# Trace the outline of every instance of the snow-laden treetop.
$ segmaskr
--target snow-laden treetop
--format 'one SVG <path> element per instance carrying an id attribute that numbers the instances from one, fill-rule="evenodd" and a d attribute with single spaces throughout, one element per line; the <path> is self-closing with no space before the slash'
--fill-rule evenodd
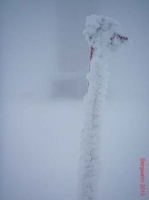
<path id="1" fill-rule="evenodd" d="M 86 22 L 85 24 L 86 28 L 83 33 L 84 33 L 85 36 L 89 46 L 94 48 L 95 49 L 99 48 L 97 47 L 103 48 L 107 47 L 111 50 L 116 50 L 122 43 L 126 43 L 128 39 L 128 38 L 121 36 L 120 30 L 120 26 L 118 22 L 110 18 L 102 16 L 103 15 L 91 15 L 86 18 Z"/>

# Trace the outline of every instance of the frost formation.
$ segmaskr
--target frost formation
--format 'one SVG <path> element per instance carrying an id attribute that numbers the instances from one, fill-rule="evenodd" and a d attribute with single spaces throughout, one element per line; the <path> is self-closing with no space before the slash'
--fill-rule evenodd
<path id="1" fill-rule="evenodd" d="M 80 162 L 79 176 L 78 195 L 78 200 L 96 200 L 98 196 L 98 187 L 100 163 L 99 154 L 99 142 L 101 129 L 101 125 L 102 111 L 104 106 L 108 80 L 109 73 L 108 70 L 108 59 L 111 51 L 117 50 L 125 41 L 120 37 L 120 24 L 108 17 L 93 15 L 87 17 L 86 22 L 86 29 L 84 30 L 84 34 L 88 43 L 88 45 L 94 49 L 93 56 L 90 62 L 90 71 L 87 75 L 87 79 L 89 83 L 88 92 L 84 98 L 85 112 L 85 116 L 84 127 L 82 133 L 81 153 Z"/>

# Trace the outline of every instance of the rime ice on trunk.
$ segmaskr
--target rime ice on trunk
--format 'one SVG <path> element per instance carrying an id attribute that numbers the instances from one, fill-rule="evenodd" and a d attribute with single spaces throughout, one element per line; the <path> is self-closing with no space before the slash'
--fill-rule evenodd
<path id="1" fill-rule="evenodd" d="M 80 161 L 79 179 L 78 194 L 78 200 L 94 200 L 98 199 L 98 183 L 100 176 L 99 171 L 100 167 L 99 162 L 100 162 L 99 155 L 99 143 L 101 128 L 101 122 L 102 112 L 104 105 L 108 79 L 108 59 L 111 51 L 117 50 L 119 46 L 127 41 L 129 39 L 120 35 L 120 28 L 119 24 L 115 21 L 107 17 L 101 16 L 92 15 L 87 17 L 86 24 L 86 29 L 84 30 L 84 34 L 89 45 L 91 47 L 92 53 L 90 64 L 90 71 L 87 76 L 88 84 L 88 92 L 84 98 L 85 108 L 85 113 L 84 128 L 82 131 L 81 156 Z"/>

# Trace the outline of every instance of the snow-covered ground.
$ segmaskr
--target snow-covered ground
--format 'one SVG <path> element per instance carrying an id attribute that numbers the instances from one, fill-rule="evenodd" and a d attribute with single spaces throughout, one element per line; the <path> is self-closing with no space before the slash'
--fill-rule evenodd
<path id="1" fill-rule="evenodd" d="M 2 145 L 2 152 L 1 156 L 2 160 L 1 171 L 1 200 L 50 200 L 77 200 L 78 168 L 80 152 L 80 135 L 83 124 L 83 101 L 79 100 L 66 100 L 55 100 L 42 102 L 20 101 L 21 102 L 6 103 L 3 107 L 3 129 L 1 137 Z M 100 147 L 101 157 L 101 165 L 99 187 L 99 199 L 106 200 L 116 199 L 125 200 L 129 200 L 141 199 L 140 194 L 140 171 L 139 173 L 140 157 L 146 158 L 145 165 L 146 196 L 145 199 L 149 196 L 148 190 L 149 186 L 149 174 L 147 170 L 149 165 L 147 152 L 148 148 L 149 134 L 149 127 L 148 123 L 149 113 L 149 107 L 148 102 L 142 99 L 125 101 L 117 101 L 113 98 L 107 98 L 103 123 Z"/>

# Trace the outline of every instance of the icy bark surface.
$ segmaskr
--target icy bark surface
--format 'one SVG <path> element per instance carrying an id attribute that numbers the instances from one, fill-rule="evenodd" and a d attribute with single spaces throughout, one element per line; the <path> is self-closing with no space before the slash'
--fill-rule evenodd
<path id="1" fill-rule="evenodd" d="M 100 143 L 99 143 L 101 128 L 101 124 L 102 112 L 104 105 L 109 73 L 108 70 L 108 58 L 111 51 L 114 51 L 123 43 L 125 42 L 115 35 L 119 33 L 120 26 L 117 22 L 109 18 L 102 16 L 90 15 L 92 16 L 87 17 L 86 24 L 86 28 L 84 31 L 85 36 L 89 46 L 94 48 L 94 51 L 92 59 L 90 63 L 90 71 L 87 76 L 87 79 L 89 83 L 88 93 L 86 95 L 84 99 L 85 110 L 85 114 L 84 127 L 82 131 L 81 155 L 80 162 L 79 178 L 78 195 L 78 200 L 94 200 L 98 199 L 98 182 L 100 178 L 99 169 L 100 169 L 99 148 Z"/>

